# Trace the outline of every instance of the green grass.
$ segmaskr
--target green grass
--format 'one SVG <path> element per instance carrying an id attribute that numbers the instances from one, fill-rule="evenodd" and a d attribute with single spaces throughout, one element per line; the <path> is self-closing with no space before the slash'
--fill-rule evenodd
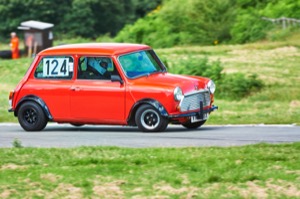
<path id="1" fill-rule="evenodd" d="M 217 147 L 199 148 L 155 148 L 137 149 L 110 147 L 83 147 L 66 149 L 24 148 L 0 148 L 0 198 L 7 198 L 55 198 L 298 198 L 300 193 L 300 143 L 278 145 L 262 144 L 249 146 L 221 148 Z"/>
<path id="2" fill-rule="evenodd" d="M 0 58 L 0 72 L 1 70 L 0 77 L 0 122 L 15 122 L 17 121 L 15 117 L 14 117 L 12 113 L 8 113 L 9 104 L 8 103 L 9 92 L 14 89 L 26 72 L 32 61 L 32 59 L 26 58 L 20 58 L 22 59 L 12 60 L 1 60 Z"/>
<path id="3" fill-rule="evenodd" d="M 207 124 L 259 124 L 263 123 L 268 124 L 300 124 L 300 70 L 299 66 L 300 60 L 300 45 L 299 34 L 294 34 L 289 38 L 285 38 L 284 41 L 266 42 L 267 41 L 250 44 L 240 45 L 199 46 L 187 46 L 164 49 L 155 49 L 159 55 L 163 60 L 167 60 L 169 67 L 169 72 L 175 71 L 174 64 L 180 60 L 187 60 L 188 57 L 206 57 L 211 61 L 219 60 L 222 64 L 225 73 L 231 73 L 240 72 L 246 74 L 257 74 L 259 79 L 263 81 L 266 86 L 258 93 L 253 93 L 251 96 L 235 101 L 224 100 L 218 97 L 215 102 L 220 108 L 218 111 L 212 114 Z M 0 122 L 16 122 L 16 118 L 13 117 L 12 114 L 7 112 L 8 106 L 8 92 L 13 89 L 22 77 L 33 59 L 24 58 L 17 60 L 0 60 Z M 57 41 L 56 43 L 68 43 L 73 40 L 68 40 L 64 42 Z M 218 84 L 216 91 L 218 93 Z M 84 40 L 81 42 L 88 42 Z"/>

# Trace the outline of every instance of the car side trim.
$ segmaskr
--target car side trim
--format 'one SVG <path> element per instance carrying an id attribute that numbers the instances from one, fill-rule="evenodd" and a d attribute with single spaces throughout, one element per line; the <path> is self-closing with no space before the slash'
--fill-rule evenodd
<path id="1" fill-rule="evenodd" d="M 14 115 L 17 116 L 18 110 L 21 105 L 22 104 L 26 101 L 33 101 L 39 104 L 43 110 L 46 116 L 50 121 L 54 119 L 53 118 L 46 104 L 42 99 L 38 97 L 33 95 L 28 95 L 30 96 L 26 96 L 21 99 L 18 103 L 15 110 L 14 111 Z"/>

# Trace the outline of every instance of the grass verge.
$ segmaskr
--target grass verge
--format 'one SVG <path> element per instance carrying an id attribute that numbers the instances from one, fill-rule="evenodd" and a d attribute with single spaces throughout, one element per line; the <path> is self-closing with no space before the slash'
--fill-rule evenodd
<path id="1" fill-rule="evenodd" d="M 110 147 L 83 147 L 67 149 L 23 148 L 0 148 L 0 198 L 119 198 L 296 198 L 300 197 L 300 143 L 276 145 L 262 144 L 248 146 L 223 148 L 219 147 L 197 148 L 153 148 L 137 149 Z"/>

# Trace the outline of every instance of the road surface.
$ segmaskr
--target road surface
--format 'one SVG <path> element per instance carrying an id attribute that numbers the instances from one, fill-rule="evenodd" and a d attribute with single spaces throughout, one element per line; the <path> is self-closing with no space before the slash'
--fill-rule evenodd
<path id="1" fill-rule="evenodd" d="M 0 123 L 0 147 L 13 147 L 14 140 L 18 139 L 23 147 L 66 147 L 89 146 L 113 146 L 138 148 L 143 147 L 191 147 L 214 146 L 237 146 L 261 143 L 283 143 L 300 142 L 300 126 L 290 125 L 239 125 L 209 126 L 205 125 L 197 130 L 188 130 L 180 126 L 170 125 L 164 133 L 145 133 L 141 132 L 135 127 L 109 126 L 98 126 L 88 125 L 81 127 L 76 127 L 66 124 L 59 124 L 49 123 L 43 131 L 39 132 L 26 132 L 18 124 Z"/>

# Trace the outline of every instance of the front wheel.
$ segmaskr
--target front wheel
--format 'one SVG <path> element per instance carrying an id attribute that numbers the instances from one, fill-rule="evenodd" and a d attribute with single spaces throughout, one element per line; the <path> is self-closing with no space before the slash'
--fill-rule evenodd
<path id="1" fill-rule="evenodd" d="M 39 131 L 44 129 L 47 124 L 48 121 L 42 109 L 37 103 L 30 101 L 29 101 L 22 104 L 18 111 L 18 120 L 22 128 L 27 131 Z"/>
<path id="2" fill-rule="evenodd" d="M 206 121 L 206 120 L 202 121 L 201 121 L 193 123 L 189 121 L 185 123 L 182 124 L 185 128 L 190 129 L 194 129 L 198 128 L 203 125 Z"/>
<path id="3" fill-rule="evenodd" d="M 137 124 L 139 129 L 145 132 L 156 132 L 163 131 L 167 128 L 168 124 L 168 119 L 162 116 L 161 115 L 153 106 L 146 104 L 148 105 L 142 105 L 137 111 L 135 117 L 136 124 Z"/>

